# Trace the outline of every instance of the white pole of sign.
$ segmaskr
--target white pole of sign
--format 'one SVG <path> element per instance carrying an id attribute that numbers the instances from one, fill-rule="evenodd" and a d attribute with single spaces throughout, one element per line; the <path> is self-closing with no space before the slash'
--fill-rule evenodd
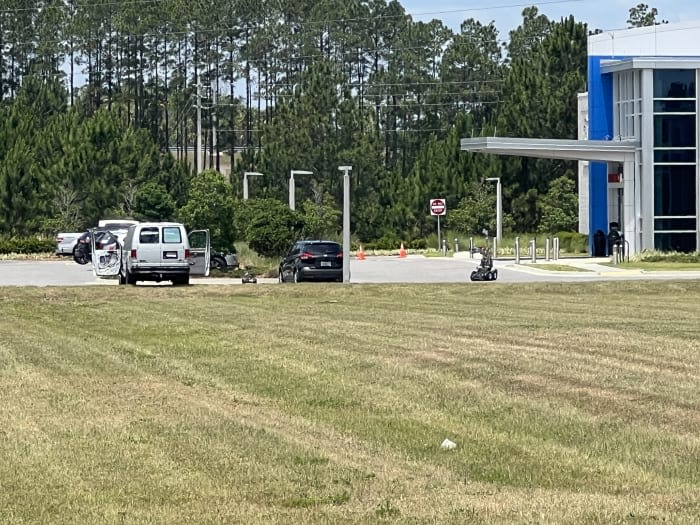
<path id="1" fill-rule="evenodd" d="M 438 250 L 442 249 L 441 248 L 441 239 L 440 220 L 440 215 L 437 215 L 437 224 L 438 244 Z"/>

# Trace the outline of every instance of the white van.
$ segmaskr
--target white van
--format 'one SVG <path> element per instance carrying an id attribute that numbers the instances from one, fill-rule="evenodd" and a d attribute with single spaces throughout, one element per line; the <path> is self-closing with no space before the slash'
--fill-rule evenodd
<path id="1" fill-rule="evenodd" d="M 195 230 L 188 234 L 183 224 L 171 222 L 147 222 L 131 225 L 128 229 L 123 241 L 116 251 L 99 250 L 92 246 L 93 265 L 96 275 L 103 277 L 118 276 L 120 284 L 134 284 L 138 281 L 171 281 L 175 285 L 188 285 L 190 275 L 208 276 L 211 254 L 208 230 Z"/>

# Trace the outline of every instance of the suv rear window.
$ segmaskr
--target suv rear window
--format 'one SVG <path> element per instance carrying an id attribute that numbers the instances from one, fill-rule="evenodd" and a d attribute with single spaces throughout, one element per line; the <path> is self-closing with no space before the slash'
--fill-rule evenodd
<path id="1" fill-rule="evenodd" d="M 178 244 L 182 242 L 181 231 L 179 227 L 175 226 L 167 226 L 163 228 L 163 243 L 176 243 Z"/>
<path id="2" fill-rule="evenodd" d="M 305 251 L 306 251 L 314 255 L 321 255 L 325 254 L 332 255 L 336 255 L 341 252 L 341 248 L 339 244 L 335 243 L 316 243 L 305 246 Z"/>

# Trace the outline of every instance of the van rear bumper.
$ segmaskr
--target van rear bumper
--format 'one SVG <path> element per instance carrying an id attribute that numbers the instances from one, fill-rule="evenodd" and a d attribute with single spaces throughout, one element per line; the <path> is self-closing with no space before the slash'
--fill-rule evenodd
<path id="1" fill-rule="evenodd" d="M 188 263 L 177 265 L 161 265 L 145 264 L 133 263 L 130 269 L 131 273 L 136 273 L 149 272 L 160 273 L 189 274 L 190 266 Z"/>
<path id="2" fill-rule="evenodd" d="M 190 269 L 189 264 L 185 265 L 165 265 L 161 266 L 157 265 L 142 265 L 134 264 L 128 271 L 138 280 L 152 280 L 154 281 L 169 280 L 173 277 L 184 276 L 188 276 Z"/>

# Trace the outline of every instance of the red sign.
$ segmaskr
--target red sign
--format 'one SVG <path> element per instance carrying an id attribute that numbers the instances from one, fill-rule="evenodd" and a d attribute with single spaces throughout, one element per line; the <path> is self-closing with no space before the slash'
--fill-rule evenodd
<path id="1" fill-rule="evenodd" d="M 431 215 L 436 216 L 442 216 L 446 215 L 446 202 L 442 199 L 430 199 L 430 209 Z"/>

